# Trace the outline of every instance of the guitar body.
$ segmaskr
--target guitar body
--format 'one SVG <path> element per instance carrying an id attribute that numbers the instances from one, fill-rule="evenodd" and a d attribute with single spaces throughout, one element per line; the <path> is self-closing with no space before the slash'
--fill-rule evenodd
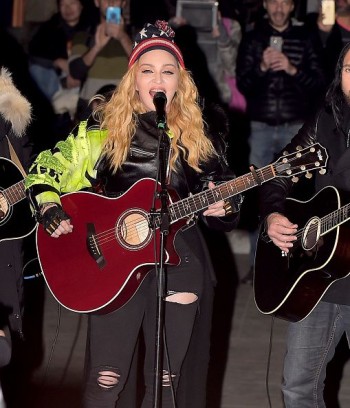
<path id="1" fill-rule="evenodd" d="M 0 204 L 2 211 L 0 218 L 0 242 L 2 241 L 22 238 L 30 234 L 35 228 L 36 221 L 32 215 L 28 201 L 24 193 L 20 188 L 17 190 L 12 188 L 14 184 L 23 182 L 24 178 L 20 170 L 11 160 L 1 157 L 0 160 Z M 6 199 L 5 194 L 15 201 L 17 202 L 13 204 L 8 200 Z"/>
<path id="2" fill-rule="evenodd" d="M 74 232 L 56 239 L 50 237 L 41 227 L 37 228 L 37 248 L 40 265 L 47 284 L 53 295 L 65 308 L 77 312 L 107 313 L 123 306 L 134 294 L 147 274 L 160 261 L 160 211 L 155 211 L 155 228 L 150 229 L 150 213 L 153 208 L 155 192 L 159 190 L 159 186 L 154 179 L 146 178 L 137 182 L 119 198 L 113 199 L 86 192 L 77 192 L 64 195 L 61 199 L 64 210 L 70 215 Z M 170 228 L 165 240 L 165 263 L 174 265 L 179 264 L 180 260 L 173 246 L 177 231 L 188 223 L 196 213 L 219 201 L 232 197 L 257 185 L 270 180 L 276 177 L 290 177 L 315 169 L 323 171 L 328 159 L 327 151 L 318 143 L 289 154 L 285 154 L 274 163 L 256 171 L 216 185 L 213 189 L 208 189 L 179 200 L 174 191 L 169 191 L 169 212 Z"/>
<path id="3" fill-rule="evenodd" d="M 37 250 L 42 271 L 47 284 L 53 295 L 61 305 L 70 310 L 83 313 L 108 313 L 121 307 L 133 296 L 147 274 L 155 265 L 155 252 L 157 252 L 157 264 L 159 260 L 159 252 L 160 230 L 156 230 L 156 243 L 153 233 L 148 224 L 148 215 L 153 204 L 152 200 L 155 190 L 155 181 L 151 179 L 142 179 L 133 185 L 128 191 L 118 198 L 110 198 L 87 192 L 78 192 L 66 194 L 61 197 L 63 208 L 71 218 L 73 232 L 55 239 L 49 236 L 40 225 L 37 229 Z M 180 260 L 173 246 L 176 233 L 182 224 L 180 222 L 170 226 L 170 233 L 167 237 L 166 256 L 166 264 L 178 264 Z"/>
<path id="4" fill-rule="evenodd" d="M 258 239 L 255 260 L 254 293 L 256 305 L 263 314 L 273 314 L 277 317 L 291 321 L 300 321 L 310 313 L 320 300 L 325 291 L 335 282 L 347 276 L 350 272 L 350 232 L 348 223 L 345 223 L 314 239 L 316 244 L 310 249 L 305 249 L 302 239 L 298 240 L 287 256 L 282 256 L 281 250 L 271 242 L 266 242 L 260 235 Z M 287 199 L 287 217 L 294 223 L 298 224 L 298 230 L 302 230 L 306 234 L 307 228 L 315 217 L 321 218 L 340 208 L 341 203 L 338 191 L 332 187 L 325 187 L 309 201 L 303 202 L 292 199 Z"/>

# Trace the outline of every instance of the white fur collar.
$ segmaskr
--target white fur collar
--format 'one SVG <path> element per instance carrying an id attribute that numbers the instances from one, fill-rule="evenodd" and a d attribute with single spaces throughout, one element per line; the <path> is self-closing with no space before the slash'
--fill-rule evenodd
<path id="1" fill-rule="evenodd" d="M 12 80 L 11 73 L 7 69 L 3 67 L 0 72 L 0 115 L 7 121 L 11 123 L 13 132 L 16 136 L 21 137 L 24 133 L 26 128 L 31 120 L 31 105 L 27 99 L 23 96 L 15 86 Z"/>

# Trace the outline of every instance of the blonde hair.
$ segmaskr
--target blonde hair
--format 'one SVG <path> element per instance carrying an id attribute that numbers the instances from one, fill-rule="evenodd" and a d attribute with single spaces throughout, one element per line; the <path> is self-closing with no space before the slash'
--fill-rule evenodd
<path id="1" fill-rule="evenodd" d="M 197 102 L 198 98 L 198 91 L 190 75 L 186 70 L 179 66 L 179 86 L 171 103 L 167 117 L 167 125 L 172 135 L 171 143 L 172 149 L 172 155 L 170 161 L 170 168 L 176 172 L 175 163 L 181 152 L 190 167 L 201 173 L 200 164 L 206 161 L 215 154 L 215 150 L 209 138 L 205 135 L 204 124 L 201 110 Z M 132 138 L 136 131 L 137 125 L 137 114 L 146 113 L 146 108 L 142 103 L 135 88 L 136 72 L 139 64 L 138 60 L 124 76 L 116 90 L 112 95 L 109 101 L 102 103 L 95 109 L 94 114 L 101 122 L 101 128 L 108 130 L 108 135 L 104 145 L 104 152 L 110 164 L 111 169 L 116 172 L 126 160 Z"/>

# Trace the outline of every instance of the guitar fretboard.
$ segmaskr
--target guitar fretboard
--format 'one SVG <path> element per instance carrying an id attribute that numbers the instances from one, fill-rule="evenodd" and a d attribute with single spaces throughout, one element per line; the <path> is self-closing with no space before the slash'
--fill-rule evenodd
<path id="1" fill-rule="evenodd" d="M 349 220 L 350 216 L 349 214 L 350 204 L 347 204 L 327 215 L 322 218 L 321 223 L 321 235 L 323 235 L 329 232 L 329 231 L 342 224 Z"/>
<path id="2" fill-rule="evenodd" d="M 255 171 L 255 175 L 251 173 L 246 174 L 237 178 L 221 184 L 212 189 L 205 190 L 205 191 L 188 197 L 174 203 L 169 206 L 170 220 L 174 222 L 202 210 L 219 201 L 224 200 L 272 179 L 274 178 L 276 173 L 274 165 L 269 165 L 267 166 Z"/>
<path id="3" fill-rule="evenodd" d="M 2 193 L 5 197 L 7 201 L 10 205 L 13 205 L 20 201 L 26 197 L 25 191 L 24 180 L 22 180 L 2 191 Z"/>
<path id="4" fill-rule="evenodd" d="M 299 147 L 296 152 L 288 154 L 287 152 L 274 163 L 259 169 L 255 169 L 251 168 L 251 172 L 216 186 L 212 189 L 208 189 L 204 191 L 175 202 L 169 205 L 169 213 L 170 223 L 173 223 L 183 218 L 188 217 L 202 210 L 219 201 L 224 200 L 264 183 L 276 177 L 291 177 L 295 183 L 298 179 L 297 174 L 308 172 L 313 169 L 317 169 L 321 170 L 326 164 L 328 157 L 324 148 L 317 143 L 303 149 Z M 158 216 L 155 220 L 155 226 L 160 227 L 160 210 Z"/>

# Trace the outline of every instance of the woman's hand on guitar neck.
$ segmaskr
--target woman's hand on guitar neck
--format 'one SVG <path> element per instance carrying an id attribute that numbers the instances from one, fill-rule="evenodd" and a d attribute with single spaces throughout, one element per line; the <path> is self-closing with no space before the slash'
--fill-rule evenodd
<path id="1" fill-rule="evenodd" d="M 227 211 L 225 208 L 225 201 L 221 200 L 209 206 L 203 213 L 204 216 L 225 217 L 224 216 L 228 215 Z M 215 188 L 215 184 L 213 182 L 209 182 L 208 187 L 209 185 L 209 189 L 211 189 Z"/>
<path id="2" fill-rule="evenodd" d="M 269 237 L 275 245 L 279 247 L 283 252 L 288 253 L 290 248 L 293 247 L 293 242 L 297 239 L 296 234 L 298 225 L 290 222 L 286 217 L 279 213 L 272 213 L 267 217 L 266 222 L 266 231 Z"/>

